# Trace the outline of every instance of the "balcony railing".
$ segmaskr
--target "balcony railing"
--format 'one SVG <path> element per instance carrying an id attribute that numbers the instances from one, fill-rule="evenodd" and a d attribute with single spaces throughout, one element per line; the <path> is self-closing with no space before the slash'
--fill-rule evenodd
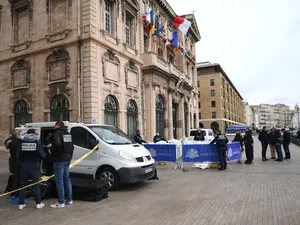
<path id="1" fill-rule="evenodd" d="M 157 56 L 155 53 L 151 52 L 147 52 L 147 53 L 142 54 L 141 58 L 143 61 L 143 67 L 146 67 L 155 66 L 164 71 L 170 74 L 172 74 L 178 77 L 179 78 L 186 75 L 183 71 L 175 66 L 174 65 L 173 63 L 168 62 L 162 58 Z"/>

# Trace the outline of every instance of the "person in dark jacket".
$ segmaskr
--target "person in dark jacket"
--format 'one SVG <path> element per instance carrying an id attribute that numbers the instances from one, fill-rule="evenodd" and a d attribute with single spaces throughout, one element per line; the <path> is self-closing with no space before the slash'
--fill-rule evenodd
<path id="1" fill-rule="evenodd" d="M 13 173 L 12 180 L 12 190 L 15 190 L 19 188 L 20 180 L 20 165 L 19 160 L 17 156 L 18 151 L 20 150 L 21 142 L 22 142 L 20 132 L 21 134 L 20 130 L 14 130 L 9 138 L 5 140 L 4 144 L 7 149 L 9 149 L 10 153 L 9 162 L 9 170 L 12 175 Z M 14 199 L 18 197 L 18 192 L 15 192 L 11 194 L 11 198 Z"/>
<path id="2" fill-rule="evenodd" d="M 272 133 L 270 141 L 270 144 L 274 145 L 276 150 L 277 155 L 277 159 L 274 161 L 282 162 L 283 160 L 283 156 L 281 146 L 282 139 L 280 131 L 278 130 L 274 127 L 272 129 Z"/>
<path id="3" fill-rule="evenodd" d="M 74 147 L 71 134 L 66 130 L 62 121 L 58 121 L 55 125 L 53 134 L 49 137 L 48 141 L 52 144 L 51 148 L 48 153 L 52 155 L 53 164 L 53 168 L 55 176 L 56 187 L 57 189 L 58 199 L 57 203 L 50 206 L 52 208 L 65 208 L 65 203 L 69 205 L 73 204 L 72 195 L 72 186 L 71 181 L 69 175 L 69 168 L 71 160 L 72 160 Z"/>
<path id="4" fill-rule="evenodd" d="M 40 180 L 40 159 L 45 159 L 46 155 L 43 148 L 41 144 L 37 139 L 36 133 L 34 129 L 29 129 L 23 139 L 20 149 L 17 154 L 20 162 L 20 188 L 27 186 L 30 178 L 31 178 L 33 184 Z M 34 195 L 36 203 L 36 208 L 39 209 L 43 208 L 45 205 L 41 202 L 40 189 L 39 185 L 34 185 Z M 21 210 L 25 208 L 26 206 L 24 202 L 26 192 L 25 188 L 19 191 L 19 209 Z"/>
<path id="5" fill-rule="evenodd" d="M 220 170 L 226 170 L 227 168 L 227 158 L 226 154 L 227 148 L 228 138 L 224 135 L 222 135 L 220 131 L 217 131 L 217 133 L 216 137 L 209 143 L 212 144 L 216 143 L 216 149 L 219 155 L 220 165 L 219 171 Z"/>
<path id="6" fill-rule="evenodd" d="M 200 129 L 199 130 L 198 128 L 197 133 L 194 137 L 194 141 L 205 141 L 205 138 Z"/>
<path id="7" fill-rule="evenodd" d="M 239 142 L 240 144 L 241 152 L 241 156 L 238 160 L 237 163 L 241 164 L 242 163 L 241 161 L 243 152 L 244 152 L 243 144 L 242 140 L 242 136 L 240 131 L 238 131 L 235 136 L 232 142 Z"/>
<path id="8" fill-rule="evenodd" d="M 259 137 L 258 138 L 261 143 L 262 149 L 262 161 L 265 161 L 270 160 L 266 158 L 266 153 L 268 146 L 268 136 L 267 131 L 265 125 L 262 130 L 259 134 Z"/>
<path id="9" fill-rule="evenodd" d="M 157 132 L 153 139 L 153 142 L 156 143 L 160 141 L 162 141 L 169 142 L 163 138 L 159 133 L 158 130 Z"/>
<path id="10" fill-rule="evenodd" d="M 282 139 L 283 137 L 282 143 L 285 153 L 285 158 L 283 159 L 291 159 L 291 156 L 289 148 L 290 142 L 290 132 L 286 131 L 288 130 L 282 129 L 281 131 L 283 132 L 283 136 Z"/>
<path id="11" fill-rule="evenodd" d="M 141 145 L 144 143 L 148 143 L 145 141 L 144 141 L 141 135 L 141 131 L 139 130 L 137 130 L 136 135 L 134 137 L 134 141 Z"/>
<path id="12" fill-rule="evenodd" d="M 245 164 L 249 165 L 252 164 L 253 158 L 253 153 L 254 151 L 253 146 L 254 142 L 253 137 L 251 131 L 247 128 L 246 127 L 245 132 L 246 132 L 244 137 L 242 139 L 243 144 L 244 142 L 246 154 L 246 159 Z"/>

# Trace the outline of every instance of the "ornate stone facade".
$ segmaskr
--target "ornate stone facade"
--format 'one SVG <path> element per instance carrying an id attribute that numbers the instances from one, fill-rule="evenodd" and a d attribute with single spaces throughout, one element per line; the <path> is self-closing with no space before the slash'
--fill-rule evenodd
<path id="1" fill-rule="evenodd" d="M 157 130 L 163 130 L 163 134 L 168 138 L 175 136 L 179 138 L 184 136 L 184 127 L 188 129 L 198 123 L 198 112 L 196 100 L 197 92 L 195 85 L 196 74 L 195 65 L 195 43 L 200 40 L 200 35 L 193 15 L 184 16 L 193 22 L 192 34 L 184 41 L 187 47 L 185 56 L 173 53 L 167 46 L 173 28 L 171 24 L 175 13 L 169 6 L 166 1 L 158 0 L 154 1 L 138 0 L 48 0 L 44 1 L 28 0 L 0 0 L 0 73 L 1 77 L 0 90 L 3 96 L 0 100 L 0 127 L 0 141 L 6 138 L 9 133 L 14 127 L 27 122 L 49 121 L 58 120 L 82 121 L 88 123 L 106 123 L 118 126 L 132 136 L 136 129 L 141 129 L 146 139 L 150 140 Z M 150 36 L 144 33 L 144 24 L 141 17 L 149 6 L 160 13 L 161 22 L 166 26 L 165 35 L 160 36 Z"/>

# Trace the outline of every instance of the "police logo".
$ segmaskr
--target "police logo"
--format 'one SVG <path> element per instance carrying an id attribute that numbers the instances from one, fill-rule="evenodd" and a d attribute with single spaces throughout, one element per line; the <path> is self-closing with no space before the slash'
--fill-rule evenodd
<path id="1" fill-rule="evenodd" d="M 149 149 L 148 149 L 152 157 L 156 157 L 157 155 L 156 150 L 152 148 L 151 148 Z"/>
<path id="2" fill-rule="evenodd" d="M 21 150 L 24 151 L 36 151 L 37 146 L 36 143 L 22 143 Z"/>
<path id="3" fill-rule="evenodd" d="M 190 151 L 189 149 L 186 155 L 186 158 L 195 159 L 193 158 L 198 158 L 199 156 L 198 152 L 196 152 L 198 151 L 194 149 L 190 149 Z"/>
<path id="4" fill-rule="evenodd" d="M 67 134 L 69 135 L 63 135 L 63 141 L 66 142 L 72 142 L 72 138 L 71 135 Z"/>
<path id="5" fill-rule="evenodd" d="M 227 155 L 230 159 L 232 157 L 234 153 L 233 152 L 232 148 L 229 148 L 227 152 Z"/>

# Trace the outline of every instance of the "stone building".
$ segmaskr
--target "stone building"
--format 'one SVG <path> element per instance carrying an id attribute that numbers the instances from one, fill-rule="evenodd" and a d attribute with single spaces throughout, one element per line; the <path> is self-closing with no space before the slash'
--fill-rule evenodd
<path id="1" fill-rule="evenodd" d="M 0 122 L 1 128 L 0 137 L 2 141 L 15 126 L 29 122 L 64 120 L 75 121 L 82 121 L 86 123 L 103 123 L 117 126 L 133 137 L 137 128 L 142 130 L 149 141 L 158 129 L 167 138 L 182 138 L 187 130 L 194 124 L 198 124 L 198 110 L 196 102 L 197 91 L 194 85 L 196 81 L 195 58 L 195 43 L 200 40 L 200 35 L 193 15 L 183 16 L 193 22 L 190 36 L 185 39 L 186 54 L 182 56 L 178 53 L 174 55 L 168 46 L 168 41 L 174 28 L 172 24 L 175 13 L 165 0 L 48 0 L 44 1 L 32 0 L 0 0 L 0 73 L 2 78 L 0 84 L 0 90 L 3 96 L 0 100 Z M 164 35 L 159 36 L 149 35 L 145 32 L 142 16 L 149 6 L 159 14 L 160 23 L 164 25 Z"/>
<path id="2" fill-rule="evenodd" d="M 242 97 L 223 69 L 219 64 L 207 62 L 197 63 L 198 84 L 197 82 L 199 93 L 199 100 L 198 104 L 199 110 L 199 127 L 210 128 L 223 131 L 225 130 L 227 126 L 234 125 L 245 125 L 246 121 L 244 104 Z"/>

